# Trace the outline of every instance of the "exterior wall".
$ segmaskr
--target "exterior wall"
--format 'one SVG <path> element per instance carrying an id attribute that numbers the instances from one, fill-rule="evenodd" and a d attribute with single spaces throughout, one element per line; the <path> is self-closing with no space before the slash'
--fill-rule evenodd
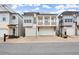
<path id="1" fill-rule="evenodd" d="M 10 16 L 9 13 L 0 13 L 0 28 L 8 28 L 8 26 L 7 26 L 9 23 Z M 3 21 L 3 17 L 7 18 L 6 19 L 6 21 Z"/>
<path id="2" fill-rule="evenodd" d="M 18 15 L 16 14 L 10 14 L 10 17 L 9 24 L 16 24 L 14 25 L 18 24 Z M 13 16 L 15 16 L 15 19 L 12 19 Z"/>
<path id="3" fill-rule="evenodd" d="M 73 15 L 64 15 L 62 19 L 63 19 L 63 21 L 62 25 L 73 25 L 73 19 L 74 21 Z M 72 19 L 72 22 L 65 22 L 65 19 Z"/>
<path id="4" fill-rule="evenodd" d="M 4 33 L 8 35 L 9 34 L 8 31 L 9 33 L 8 27 L 10 16 L 10 14 L 8 13 L 0 13 L 0 37 L 3 37 L 4 35 Z M 3 20 L 3 16 L 6 20 L 4 22 Z"/>
<path id="5" fill-rule="evenodd" d="M 30 23 L 24 23 L 24 20 L 23 22 L 23 26 L 33 26 L 33 18 L 34 20 L 33 16 L 23 16 L 23 20 L 31 19 L 32 22 Z"/>

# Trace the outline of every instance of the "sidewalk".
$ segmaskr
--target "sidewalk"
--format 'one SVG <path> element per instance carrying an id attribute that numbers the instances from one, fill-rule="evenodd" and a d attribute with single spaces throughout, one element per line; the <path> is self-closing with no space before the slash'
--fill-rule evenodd
<path id="1" fill-rule="evenodd" d="M 6 42 L 3 42 L 3 38 L 0 38 L 0 43 L 28 43 L 41 42 L 79 42 L 79 36 L 75 36 L 66 38 L 65 39 L 60 37 L 54 36 L 40 36 L 36 37 L 37 36 L 33 37 L 22 37 L 15 39 L 17 38 L 13 39 L 7 39 Z"/>

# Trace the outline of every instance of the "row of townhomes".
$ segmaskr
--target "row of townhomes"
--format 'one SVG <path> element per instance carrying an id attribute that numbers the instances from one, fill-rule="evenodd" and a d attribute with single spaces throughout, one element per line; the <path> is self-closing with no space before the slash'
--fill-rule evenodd
<path id="1" fill-rule="evenodd" d="M 72 36 L 79 35 L 79 11 L 65 11 L 59 14 L 50 14 L 40 13 L 32 12 L 24 13 L 23 16 L 23 25 L 25 29 L 25 36 L 31 36 L 46 35 L 51 35 L 56 36 L 56 34 L 58 31 L 62 34 L 64 34 L 66 31 L 67 35 Z"/>
<path id="2" fill-rule="evenodd" d="M 67 35 L 72 36 L 79 35 L 79 11 L 65 11 L 59 14 L 44 13 L 38 12 L 25 12 L 21 15 L 18 13 L 17 13 L 10 8 L 6 5 L 0 5 L 0 37 L 3 37 L 4 35 L 5 34 L 11 36 L 34 36 L 45 35 L 49 35 L 56 36 L 57 32 L 62 33 L 60 34 L 64 34 L 65 31 L 67 34 Z"/>

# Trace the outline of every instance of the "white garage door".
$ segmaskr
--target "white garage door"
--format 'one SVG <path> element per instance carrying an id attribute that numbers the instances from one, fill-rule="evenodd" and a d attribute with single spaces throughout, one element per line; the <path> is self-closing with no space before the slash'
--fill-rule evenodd
<path id="1" fill-rule="evenodd" d="M 53 28 L 39 28 L 38 34 L 41 35 L 55 35 L 55 32 Z"/>
<path id="2" fill-rule="evenodd" d="M 0 37 L 3 37 L 5 32 L 6 35 L 7 34 L 7 30 L 5 29 L 0 29 Z"/>
<path id="3" fill-rule="evenodd" d="M 28 36 L 35 36 L 36 34 L 36 29 L 34 28 L 26 28 L 25 31 L 25 35 Z"/>
<path id="4" fill-rule="evenodd" d="M 75 31 L 74 28 L 70 27 L 68 27 L 66 28 L 67 34 L 68 35 L 75 35 Z"/>

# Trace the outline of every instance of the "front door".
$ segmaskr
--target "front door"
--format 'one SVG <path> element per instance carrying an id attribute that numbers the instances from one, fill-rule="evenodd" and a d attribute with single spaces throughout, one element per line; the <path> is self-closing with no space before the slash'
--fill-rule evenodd
<path id="1" fill-rule="evenodd" d="M 13 34 L 15 37 L 15 28 L 13 28 Z"/>

